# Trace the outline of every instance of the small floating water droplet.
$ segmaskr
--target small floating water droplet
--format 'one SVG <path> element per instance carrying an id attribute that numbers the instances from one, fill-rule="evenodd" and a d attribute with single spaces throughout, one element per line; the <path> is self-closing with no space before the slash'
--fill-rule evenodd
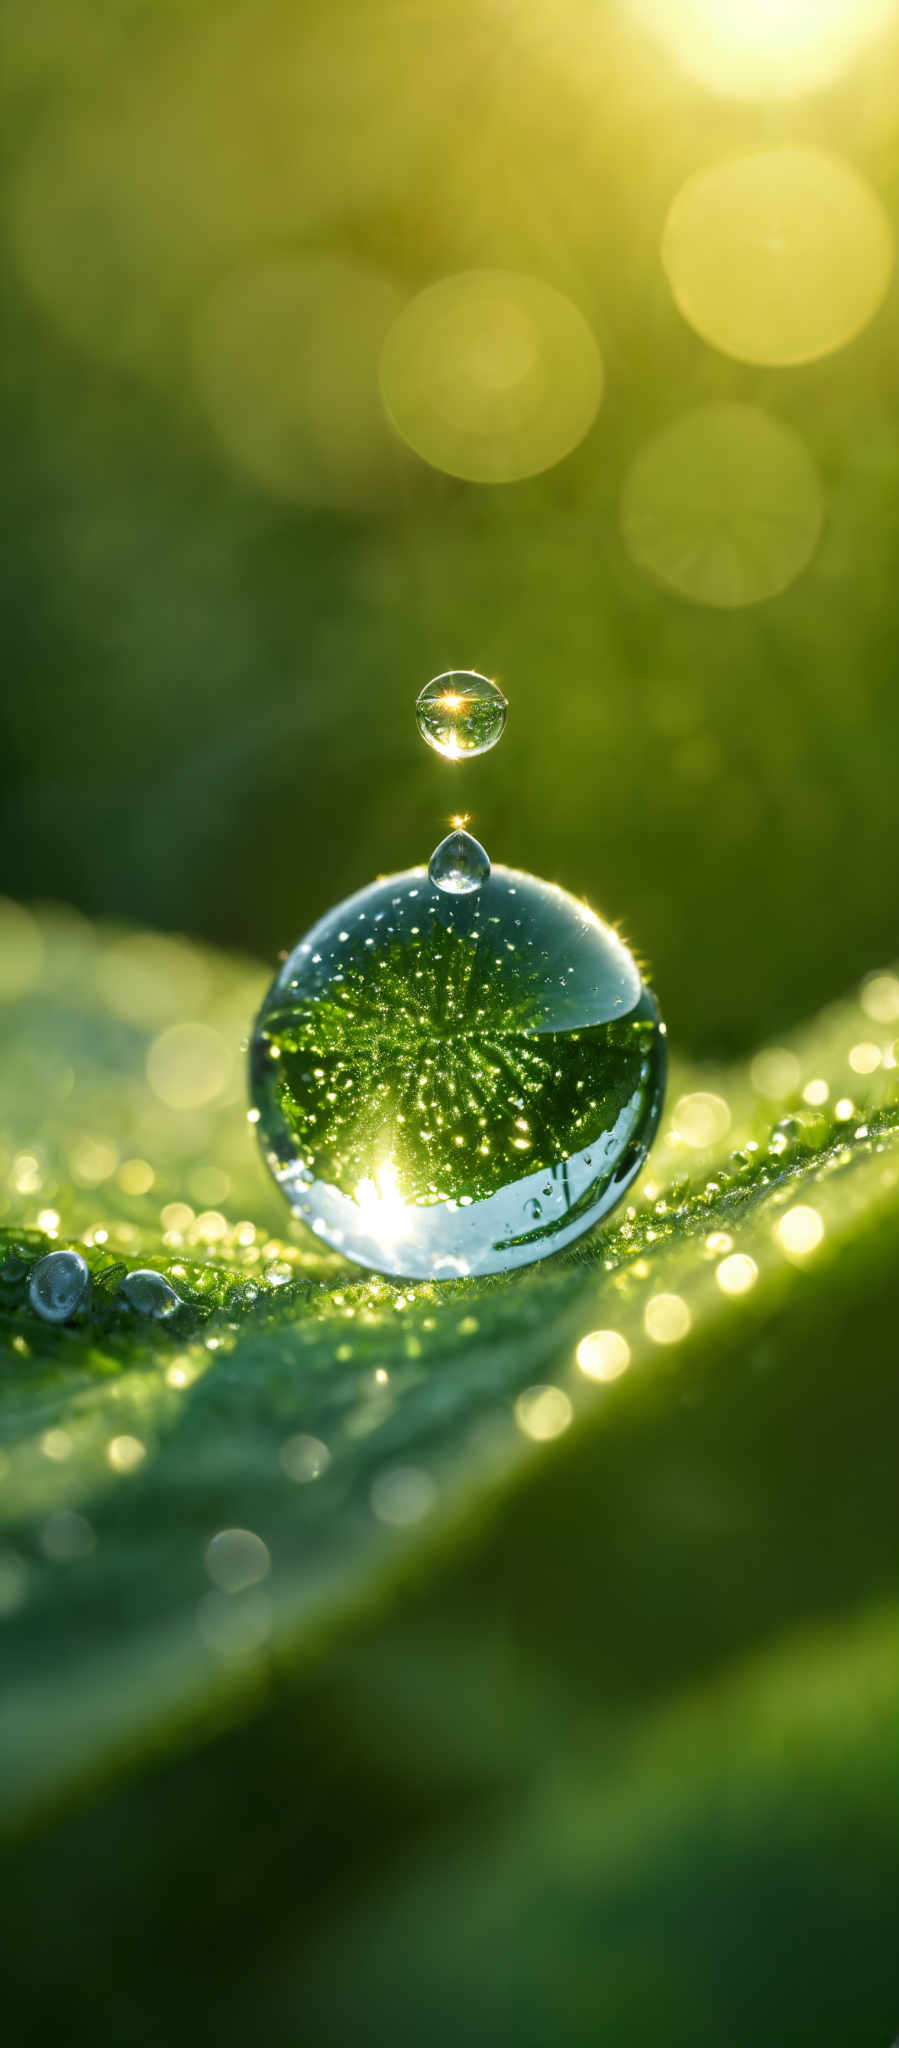
<path id="1" fill-rule="evenodd" d="M 495 682 L 476 672 L 455 671 L 442 674 L 425 685 L 416 702 L 416 717 L 420 733 L 428 745 L 448 759 L 484 753 L 492 748 L 502 736 L 508 711 L 507 700 Z"/>
<path id="2" fill-rule="evenodd" d="M 29 1282 L 29 1298 L 31 1306 L 40 1317 L 49 1322 L 61 1323 L 73 1316 L 84 1301 L 89 1279 L 89 1271 L 85 1259 L 76 1251 L 58 1250 L 49 1253 L 38 1260 L 32 1270 Z"/>
<path id="3" fill-rule="evenodd" d="M 443 892 L 454 895 L 464 895 L 479 889 L 490 877 L 490 863 L 486 851 L 474 837 L 465 830 L 460 829 L 452 832 L 436 847 L 429 864 L 429 880 Z"/>
<path id="4" fill-rule="evenodd" d="M 167 1319 L 182 1305 L 181 1298 L 164 1277 L 151 1269 L 135 1269 L 122 1282 L 120 1291 L 135 1311 L 143 1316 L 158 1319 Z"/>

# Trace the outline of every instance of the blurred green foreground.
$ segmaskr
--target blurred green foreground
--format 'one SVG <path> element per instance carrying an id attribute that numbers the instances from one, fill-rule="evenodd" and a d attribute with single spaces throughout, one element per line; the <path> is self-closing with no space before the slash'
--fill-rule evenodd
<path id="1" fill-rule="evenodd" d="M 368 1279 L 288 1228 L 246 1125 L 239 1065 L 227 1052 L 235 1018 L 258 1002 L 263 972 L 182 943 L 8 911 L 1 1094 L 13 1195 L 0 1231 L 0 1304 L 5 1354 L 2 1412 L 2 1975 L 13 2039 L 94 2038 L 97 2010 L 116 2041 L 294 2039 L 567 2043 L 887 2040 L 899 1997 L 894 1932 L 899 1856 L 895 1251 L 899 1181 L 899 977 L 883 972 L 748 1070 L 675 1071 L 670 1108 L 635 1202 L 577 1251 L 515 1280 L 408 1285 Z M 68 1241 L 83 1249 L 94 1277 L 89 1308 L 55 1330 L 30 1311 L 26 1278 L 37 1255 Z M 182 1304 L 168 1322 L 142 1320 L 117 1291 L 124 1273 L 147 1265 L 168 1277 Z"/>

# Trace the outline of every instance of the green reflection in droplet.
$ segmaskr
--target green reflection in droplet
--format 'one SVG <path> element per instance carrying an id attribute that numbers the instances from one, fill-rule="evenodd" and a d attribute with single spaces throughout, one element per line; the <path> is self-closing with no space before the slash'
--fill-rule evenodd
<path id="1" fill-rule="evenodd" d="M 472 834 L 460 828 L 445 837 L 432 854 L 428 871 L 430 881 L 443 892 L 452 895 L 466 895 L 483 886 L 490 873 L 490 862 L 486 851 Z"/>
<path id="2" fill-rule="evenodd" d="M 508 709 L 507 699 L 494 681 L 476 672 L 454 671 L 444 673 L 433 679 L 422 689 L 416 702 L 416 717 L 420 733 L 430 747 L 447 758 L 485 753 L 495 746 L 504 731 Z"/>
<path id="3" fill-rule="evenodd" d="M 251 1047 L 251 1089 L 266 1161 L 294 1209 L 323 1239 L 359 1263 L 388 1273 L 438 1277 L 497 1271 L 529 1263 L 571 1242 L 612 1207 L 644 1161 L 660 1113 L 664 1078 L 664 1029 L 632 956 L 614 932 L 564 891 L 513 870 L 495 867 L 481 887 L 467 895 L 446 895 L 416 870 L 373 885 L 327 914 L 290 955 L 263 1004 Z"/>

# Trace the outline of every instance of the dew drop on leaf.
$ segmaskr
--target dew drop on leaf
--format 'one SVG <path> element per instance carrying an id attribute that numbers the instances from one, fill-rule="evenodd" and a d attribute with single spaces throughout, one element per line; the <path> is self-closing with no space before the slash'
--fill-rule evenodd
<path id="1" fill-rule="evenodd" d="M 89 1269 L 82 1255 L 72 1250 L 55 1250 L 38 1259 L 31 1272 L 29 1283 L 29 1300 L 32 1308 L 45 1322 L 64 1323 L 75 1314 L 84 1300 L 89 1282 Z"/>
<path id="2" fill-rule="evenodd" d="M 378 882 L 327 913 L 288 957 L 263 1003 L 250 1048 L 250 1086 L 264 1158 L 292 1208 L 326 1243 L 363 1266 L 399 1277 L 449 1278 L 503 1271 L 540 1259 L 573 1241 L 610 1210 L 643 1164 L 660 1115 L 664 1082 L 664 1037 L 655 1000 L 618 934 L 563 890 L 525 874 L 495 865 L 478 888 L 452 894 L 415 870 Z"/>
<path id="3" fill-rule="evenodd" d="M 121 1285 L 121 1293 L 137 1313 L 151 1319 L 164 1320 L 171 1316 L 181 1304 L 181 1299 L 175 1290 L 163 1276 L 151 1269 L 136 1269 L 127 1275 Z"/>

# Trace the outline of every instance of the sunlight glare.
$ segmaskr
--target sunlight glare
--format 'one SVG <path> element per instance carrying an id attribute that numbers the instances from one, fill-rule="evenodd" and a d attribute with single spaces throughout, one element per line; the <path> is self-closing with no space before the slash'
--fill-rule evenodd
<path id="1" fill-rule="evenodd" d="M 743 0 L 631 0 L 631 13 L 662 41 L 680 69 L 711 91 L 743 98 L 766 97 L 786 98 L 827 87 L 847 71 L 866 48 L 885 32 L 895 17 L 895 0 L 753 0 L 750 6 Z"/>

